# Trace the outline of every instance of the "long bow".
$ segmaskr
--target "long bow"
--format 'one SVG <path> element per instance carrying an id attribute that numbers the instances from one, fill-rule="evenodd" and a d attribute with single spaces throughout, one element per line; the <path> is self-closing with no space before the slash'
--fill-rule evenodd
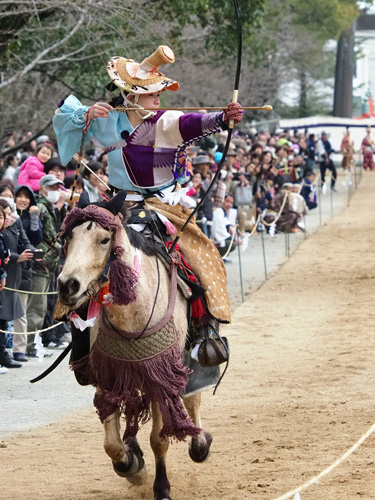
<path id="1" fill-rule="evenodd" d="M 218 168 L 212 181 L 206 192 L 200 201 L 196 206 L 176 236 L 169 250 L 169 255 L 172 252 L 179 240 L 183 232 L 194 216 L 202 206 L 206 198 L 210 193 L 222 170 L 230 144 L 233 132 L 234 123 L 232 120 L 229 124 L 229 130 L 221 161 L 218 166 Z M 237 62 L 232 102 L 238 102 L 238 93 L 241 69 L 242 47 L 242 30 L 239 6 L 237 0 L 233 0 L 236 15 L 238 43 L 237 54 Z"/>

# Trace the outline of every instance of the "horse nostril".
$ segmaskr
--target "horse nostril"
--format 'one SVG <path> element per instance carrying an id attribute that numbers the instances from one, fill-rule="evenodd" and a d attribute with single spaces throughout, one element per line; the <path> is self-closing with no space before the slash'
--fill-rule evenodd
<path id="1" fill-rule="evenodd" d="M 80 283 L 76 279 L 72 278 L 68 280 L 66 284 L 68 294 L 71 295 L 75 295 L 78 291 L 80 287 Z"/>
<path id="2" fill-rule="evenodd" d="M 67 298 L 73 296 L 79 291 L 80 285 L 79 281 L 73 278 L 71 278 L 65 282 L 63 282 L 59 277 L 58 281 L 58 285 L 59 293 L 62 297 Z"/>

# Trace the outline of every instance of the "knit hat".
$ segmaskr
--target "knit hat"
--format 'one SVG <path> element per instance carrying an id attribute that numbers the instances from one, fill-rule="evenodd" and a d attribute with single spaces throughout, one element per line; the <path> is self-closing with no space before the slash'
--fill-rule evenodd
<path id="1" fill-rule="evenodd" d="M 111 83 L 106 88 L 111 91 L 117 87 L 124 91 L 134 94 L 148 94 L 168 90 L 178 91 L 179 87 L 179 83 L 167 77 L 159 71 L 159 67 L 165 63 L 173 63 L 175 59 L 173 51 L 167 45 L 161 45 L 154 53 L 147 57 L 140 63 L 135 62 L 134 60 L 116 56 L 110 60 L 107 66 L 107 71 L 111 79 Z"/>

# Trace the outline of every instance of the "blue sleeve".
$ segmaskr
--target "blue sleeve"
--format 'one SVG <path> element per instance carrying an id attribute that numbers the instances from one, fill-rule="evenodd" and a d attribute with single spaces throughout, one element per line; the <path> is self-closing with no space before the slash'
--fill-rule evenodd
<path id="1" fill-rule="evenodd" d="M 86 123 L 84 115 L 89 110 L 89 106 L 83 106 L 75 96 L 69 95 L 62 104 L 56 111 L 53 120 L 53 127 L 57 138 L 59 154 L 61 159 L 62 165 L 66 165 L 80 148 L 82 137 L 82 133 Z M 89 142 L 93 135 L 89 127 L 87 133 L 86 133 L 85 144 Z"/>

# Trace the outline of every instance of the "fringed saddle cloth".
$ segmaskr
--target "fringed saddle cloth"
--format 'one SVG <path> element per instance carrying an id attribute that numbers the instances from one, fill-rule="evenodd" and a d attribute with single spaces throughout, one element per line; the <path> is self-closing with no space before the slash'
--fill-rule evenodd
<path id="1" fill-rule="evenodd" d="M 190 371 L 184 364 L 180 346 L 180 339 L 173 319 L 177 290 L 177 267 L 172 265 L 171 285 L 168 309 L 164 317 L 152 327 L 140 332 L 127 332 L 113 327 L 107 317 L 104 306 L 99 316 L 98 335 L 88 356 L 71 365 L 73 370 L 85 370 L 89 383 L 100 389 L 95 396 L 94 403 L 102 422 L 120 407 L 126 421 L 124 439 L 136 435 L 140 425 L 151 419 L 151 402 L 154 400 L 158 402 L 163 421 L 163 426 L 160 433 L 160 438 L 175 438 L 182 440 L 189 436 L 197 436 L 201 431 L 189 418 L 179 395 L 187 384 Z"/>

